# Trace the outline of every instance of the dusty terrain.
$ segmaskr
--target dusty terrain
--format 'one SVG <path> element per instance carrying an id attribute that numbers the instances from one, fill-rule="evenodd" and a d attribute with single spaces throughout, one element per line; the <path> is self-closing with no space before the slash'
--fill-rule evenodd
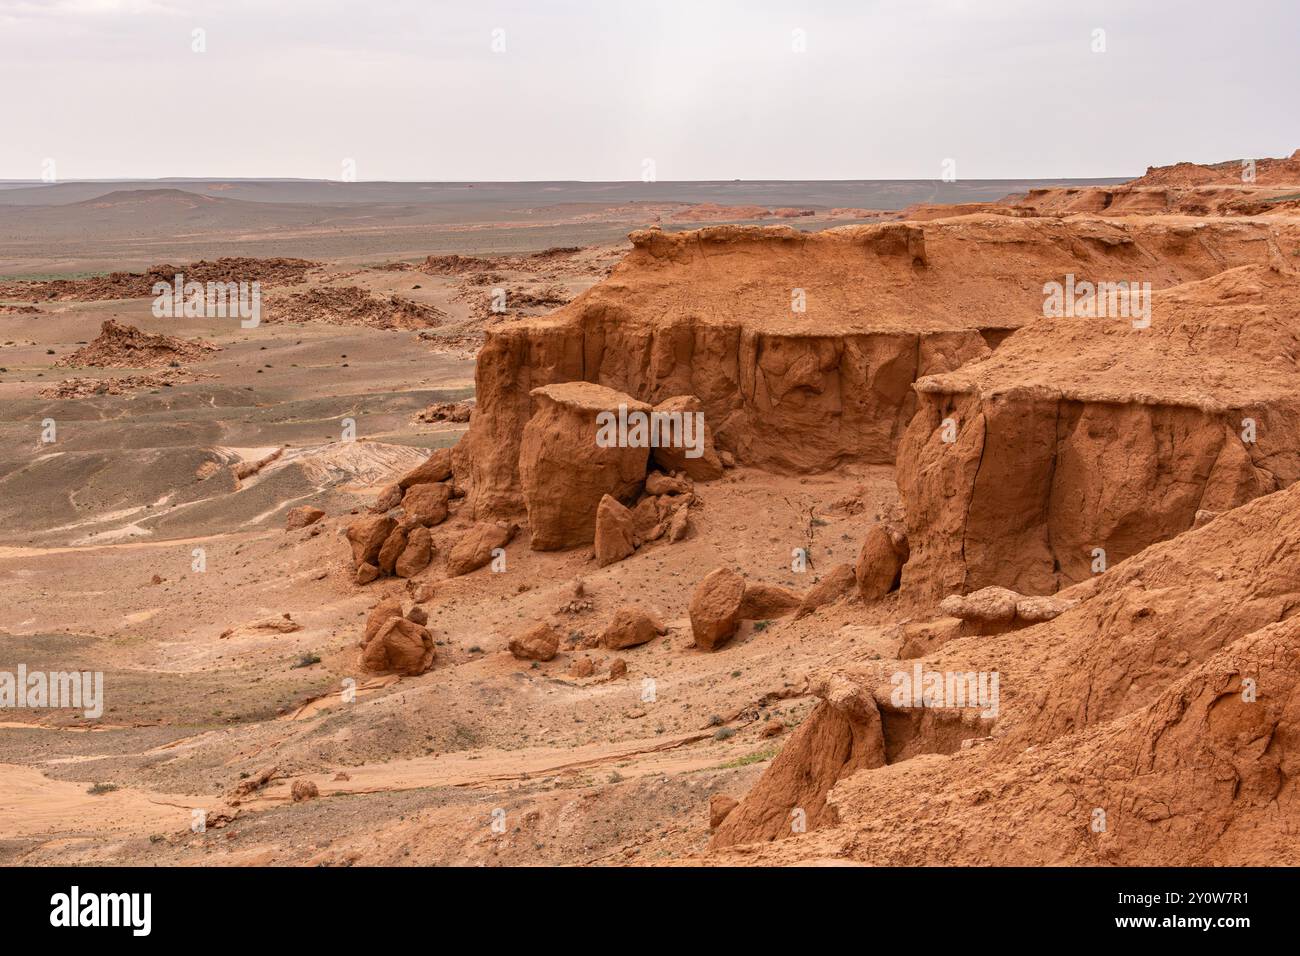
<path id="1" fill-rule="evenodd" d="M 903 197 L 753 189 L 576 201 L 528 216 L 413 208 L 409 230 L 394 228 L 399 184 L 377 184 L 364 203 L 327 210 L 307 186 L 94 190 L 68 183 L 58 205 L 21 189 L 0 190 L 0 220 L 18 223 L 0 247 L 0 671 L 103 673 L 103 714 L 40 706 L 0 708 L 0 861 L 7 864 L 362 865 L 1296 864 L 1300 728 L 1300 224 L 1296 158 L 1258 162 L 1256 181 L 1242 182 L 1239 163 L 1154 169 L 1131 184 L 1012 184 L 1002 191 Z M 154 316 L 150 288 L 182 271 L 204 281 L 262 283 L 262 320 Z M 701 454 L 596 440 L 603 411 L 702 414 Z M 1149 318 L 1046 313 L 1044 285 L 1066 281 L 1150 283 Z M 148 254 L 147 218 L 202 222 L 191 238 Z M 939 675 L 936 693 L 899 697 L 900 678 Z M 966 676 L 995 697 L 950 699 Z"/>

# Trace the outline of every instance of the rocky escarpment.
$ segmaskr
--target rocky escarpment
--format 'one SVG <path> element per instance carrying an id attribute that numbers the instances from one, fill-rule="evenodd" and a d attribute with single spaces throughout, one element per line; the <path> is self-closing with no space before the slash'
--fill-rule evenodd
<path id="1" fill-rule="evenodd" d="M 887 660 L 851 665 L 813 688 L 822 700 L 756 784 L 716 828 L 713 846 L 727 863 L 731 846 L 781 840 L 784 861 L 833 855 L 880 865 L 951 862 L 1070 864 L 1178 862 L 1185 865 L 1295 862 L 1289 822 L 1298 806 L 1294 746 L 1300 714 L 1300 572 L 1300 484 L 1248 503 L 1172 540 L 1155 544 L 1111 572 L 1070 589 L 1070 604 L 1051 620 L 1025 627 L 1008 620 L 1003 631 L 958 637 L 918 661 Z M 999 674 L 1000 712 L 991 727 L 950 706 L 899 707 L 893 697 L 898 675 L 918 666 L 928 673 Z M 805 810 L 806 837 L 789 825 L 792 812 Z M 766 862 L 768 850 L 744 849 L 749 862 Z"/>
<path id="2" fill-rule="evenodd" d="M 1293 273 L 1254 265 L 1154 295 L 1149 328 L 1137 328 L 1126 318 L 1047 318 L 1013 335 L 990 360 L 916 383 L 921 405 L 899 449 L 898 484 L 906 508 L 911 557 L 903 572 L 903 595 L 925 602 L 995 584 L 1028 594 L 1046 594 L 1089 577 L 1157 542 L 1193 527 L 1198 515 L 1213 516 L 1300 478 L 1300 279 Z"/>
<path id="3" fill-rule="evenodd" d="M 676 395 L 697 395 L 719 448 L 731 452 L 741 463 L 790 474 L 826 470 L 844 462 L 890 463 L 917 405 L 911 382 L 986 356 L 1009 332 L 1041 316 L 1043 281 L 1069 273 L 1123 277 L 1165 287 L 1276 256 L 1279 226 L 1256 222 L 1173 225 L 1161 222 L 971 216 L 923 223 L 890 223 L 803 233 L 788 227 L 717 226 L 682 234 L 648 230 L 632 234 L 634 249 L 607 279 L 552 315 L 492 329 L 479 356 L 476 376 L 478 411 L 458 455 L 458 471 L 471 477 L 471 507 L 479 518 L 515 517 L 524 513 L 518 454 L 524 427 L 534 412 L 533 388 L 570 381 L 593 381 L 654 405 Z"/>

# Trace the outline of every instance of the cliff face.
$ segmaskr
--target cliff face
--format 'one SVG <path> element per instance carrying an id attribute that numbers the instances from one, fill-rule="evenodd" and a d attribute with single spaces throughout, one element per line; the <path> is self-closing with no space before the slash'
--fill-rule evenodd
<path id="1" fill-rule="evenodd" d="M 1150 282 L 1157 288 L 1208 276 L 1231 266 L 1266 261 L 1276 250 L 1275 230 L 1260 222 L 1202 225 L 972 216 L 931 222 L 852 226 L 808 235 L 787 227 L 713 227 L 679 234 L 648 230 L 632 234 L 634 249 L 608 279 L 549 317 L 525 320 L 490 332 L 477 363 L 478 410 L 458 458 L 472 479 L 472 507 L 480 518 L 522 514 L 518 469 L 519 438 L 533 410 L 530 390 L 569 380 L 595 382 L 653 404 L 676 395 L 697 395 L 719 446 L 749 465 L 785 473 L 817 472 L 844 462 L 890 463 L 917 405 L 912 382 L 986 356 L 1011 331 L 1042 316 L 1043 283 L 1069 274 Z"/>
<path id="2" fill-rule="evenodd" d="M 1194 526 L 1198 512 L 1223 512 L 1300 479 L 1300 278 L 1257 265 L 1154 295 L 1151 327 L 1137 330 L 1125 319 L 1051 319 L 1017 333 L 987 362 L 917 382 L 922 404 L 899 448 L 898 481 L 906 509 L 912 556 L 904 571 L 903 592 L 921 602 L 994 584 L 1031 594 L 1049 594 Z"/>

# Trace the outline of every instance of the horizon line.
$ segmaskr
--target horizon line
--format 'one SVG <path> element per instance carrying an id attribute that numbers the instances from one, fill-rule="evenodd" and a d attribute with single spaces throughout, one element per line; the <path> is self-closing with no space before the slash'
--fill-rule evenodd
<path id="1" fill-rule="evenodd" d="M 456 179 L 446 180 L 386 179 L 346 181 L 334 179 L 288 176 L 253 177 L 247 176 L 227 177 L 209 176 L 127 177 L 97 177 L 60 179 L 50 182 L 39 179 L 0 178 L 0 184 L 17 184 L 35 186 L 53 186 L 71 184 L 104 183 L 223 182 L 301 182 L 347 186 L 370 185 L 541 185 L 552 184 L 595 185 L 640 185 L 647 186 L 680 184 L 787 183 L 936 183 L 946 185 L 975 182 L 1017 182 L 1046 180 L 1097 181 L 1109 180 L 1124 181 L 1141 175 L 1130 176 L 1062 176 L 966 177 L 948 181 L 936 177 L 827 179 L 807 178 L 783 179 L 776 178 L 645 180 L 593 180 L 571 179 L 505 180 L 478 180 Z"/>

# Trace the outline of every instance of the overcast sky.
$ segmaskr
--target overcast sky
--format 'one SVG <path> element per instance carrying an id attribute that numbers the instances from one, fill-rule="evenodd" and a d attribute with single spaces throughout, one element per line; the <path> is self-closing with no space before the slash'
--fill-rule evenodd
<path id="1" fill-rule="evenodd" d="M 873 0 L 806 2 L 719 0 L 351 0 L 228 0 L 208 3 L 165 0 L 0 0 L 0 178 L 39 179 L 44 159 L 54 158 L 59 179 L 175 176 L 340 178 L 349 158 L 359 180 L 640 180 L 648 158 L 658 180 L 939 178 L 943 160 L 952 158 L 959 179 L 1137 175 L 1149 164 L 1288 154 L 1300 145 L 1300 7 L 1296 0 L 1129 0 Z M 196 28 L 205 31 L 206 52 L 193 52 Z M 1093 52 L 1101 29 L 1106 50 Z"/>

